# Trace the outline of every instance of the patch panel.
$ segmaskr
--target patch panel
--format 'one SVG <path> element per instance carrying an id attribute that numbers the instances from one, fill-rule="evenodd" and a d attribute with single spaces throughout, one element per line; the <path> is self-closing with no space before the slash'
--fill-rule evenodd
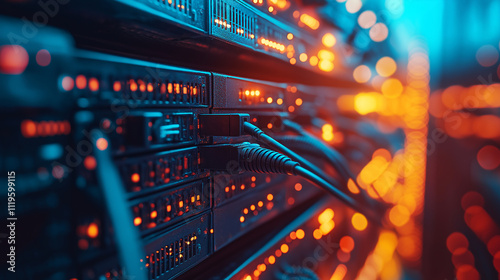
<path id="1" fill-rule="evenodd" d="M 209 95 L 210 81 L 210 73 L 200 72 L 127 58 L 84 51 L 78 51 L 76 55 L 78 66 L 73 75 L 63 75 L 60 79 L 60 87 L 63 92 L 74 92 L 77 98 L 86 98 L 77 104 L 85 108 L 91 105 L 105 107 L 113 111 L 120 111 L 134 109 L 138 107 L 208 107 L 210 103 Z"/>
<path id="2" fill-rule="evenodd" d="M 213 199 L 214 207 L 218 207 L 224 204 L 235 200 L 245 194 L 251 193 L 255 189 L 265 188 L 270 185 L 278 183 L 283 180 L 283 176 L 272 174 L 252 174 L 252 176 L 244 173 L 237 175 L 232 175 L 220 174 L 214 175 Z"/>
<path id="3" fill-rule="evenodd" d="M 252 47 L 255 46 L 256 33 L 256 25 L 254 13 L 248 9 L 249 8 L 236 1 L 214 0 L 210 2 L 212 6 L 212 35 L 222 38 L 230 42 L 235 42 Z"/>
<path id="4" fill-rule="evenodd" d="M 215 231 L 214 242 L 215 249 L 219 250 L 246 233 L 272 219 L 282 214 L 292 208 L 320 194 L 320 190 L 306 182 L 292 177 L 281 177 L 281 182 L 279 179 L 268 184 L 263 187 L 255 187 L 243 196 L 239 196 L 224 203 L 214 207 L 214 227 Z M 300 188 L 294 186 L 299 184 Z M 216 230 L 222 228 L 225 230 Z"/>
<path id="5" fill-rule="evenodd" d="M 356 231 L 351 228 L 350 219 L 344 218 L 352 216 L 353 211 L 341 205 L 322 199 L 315 204 L 276 234 L 268 243 L 262 246 L 260 251 L 248 258 L 247 262 L 233 271 L 228 278 L 233 279 L 244 279 L 248 277 L 262 279 L 275 279 L 277 275 L 293 278 L 302 273 L 308 273 L 307 268 L 313 268 L 319 279 L 328 279 L 334 274 L 338 267 L 349 265 L 349 271 L 343 271 L 345 279 L 356 278 L 352 273 L 357 271 L 363 264 L 362 260 L 350 257 L 365 248 L 373 248 L 375 244 L 374 240 L 365 237 L 371 234 L 377 234 L 377 230 Z M 328 262 L 329 265 L 320 270 L 314 268 Z M 296 252 L 310 252 L 305 254 Z"/>
<path id="6" fill-rule="evenodd" d="M 186 219 L 194 215 L 210 208 L 211 204 L 210 189 L 210 184 L 207 178 L 199 181 L 193 182 L 171 190 L 166 191 L 158 195 L 150 196 L 143 198 L 134 200 L 132 203 L 132 209 L 134 220 L 134 225 L 138 227 L 144 234 L 152 232 Z"/>
<path id="7" fill-rule="evenodd" d="M 206 6 L 206 1 L 198 0 L 136 0 L 132 1 L 116 0 L 117 2 L 125 4 L 152 14 L 161 14 L 162 17 L 176 24 L 182 25 L 185 27 L 202 31 L 207 31 L 206 20 L 208 8 Z"/>
<path id="8" fill-rule="evenodd" d="M 267 14 L 266 11 L 260 11 L 243 1 L 212 0 L 211 35 L 233 44 L 238 44 L 283 60 L 288 62 L 290 59 L 287 54 L 296 50 L 304 51 L 305 46 L 312 51 L 314 50 L 313 44 L 317 39 L 289 24 L 284 23 Z M 292 39 L 289 34 L 296 34 L 295 40 L 291 41 Z M 303 66 L 309 66 L 309 63 Z"/>
<path id="9" fill-rule="evenodd" d="M 209 213 L 205 213 L 193 218 L 176 228 L 162 234 L 157 237 L 145 241 L 147 245 L 145 245 L 146 256 L 140 260 L 144 265 L 143 269 L 147 271 L 149 279 L 171 279 L 183 271 L 198 263 L 212 253 L 212 248 L 211 217 Z"/>
<path id="10" fill-rule="evenodd" d="M 261 110 L 260 111 L 254 110 L 215 110 L 215 109 L 211 112 L 216 114 L 227 113 L 245 113 L 250 115 L 250 122 L 260 128 L 267 133 L 268 132 L 279 133 L 285 132 L 284 128 L 283 121 L 289 114 L 285 112 L 276 111 L 272 110 L 267 111 Z M 212 137 L 213 143 L 215 144 L 228 143 L 232 143 L 249 142 L 253 141 L 252 137 L 247 135 L 237 137 L 230 137 L 216 136 Z"/>
<path id="11" fill-rule="evenodd" d="M 199 169 L 199 158 L 198 151 L 196 147 L 187 148 L 163 152 L 148 156 L 127 158 L 117 161 L 118 167 L 127 191 L 136 195 L 159 190 L 166 187 L 207 176 L 209 173 Z"/>
<path id="12" fill-rule="evenodd" d="M 208 137 L 200 137 L 198 131 L 198 115 L 204 113 L 208 113 L 208 109 L 202 108 L 185 110 L 181 109 L 149 109 L 151 110 L 137 109 L 114 113 L 106 110 L 86 111 L 82 111 L 76 114 L 77 125 L 76 129 L 79 131 L 90 131 L 94 128 L 99 128 L 105 133 L 110 142 L 110 146 L 113 152 L 117 155 L 124 155 L 135 154 L 146 151 L 150 152 L 167 148 L 171 149 L 181 147 L 194 145 L 208 142 Z M 83 134 L 83 138 L 76 141 L 87 141 L 88 137 Z"/>
<path id="13" fill-rule="evenodd" d="M 274 83 L 268 83 L 260 81 L 245 79 L 218 74 L 214 74 L 213 77 L 214 82 L 213 89 L 214 87 L 213 108 L 216 109 L 225 109 L 248 108 L 270 109 L 283 110 L 284 106 L 284 100 L 286 92 L 286 84 Z"/>

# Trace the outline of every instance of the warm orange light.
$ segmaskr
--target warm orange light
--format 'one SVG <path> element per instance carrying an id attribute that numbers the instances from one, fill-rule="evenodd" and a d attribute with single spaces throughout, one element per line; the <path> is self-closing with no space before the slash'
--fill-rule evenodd
<path id="1" fill-rule="evenodd" d="M 282 253 L 280 249 L 277 249 L 275 252 L 275 256 L 277 257 L 281 257 L 282 255 Z"/>
<path id="2" fill-rule="evenodd" d="M 29 62 L 29 56 L 25 48 L 19 45 L 5 45 L 0 47 L 0 73 L 7 74 L 15 75 L 23 73 L 27 67 Z"/>
<path id="3" fill-rule="evenodd" d="M 335 58 L 335 56 L 333 52 L 326 50 L 320 50 L 318 53 L 318 57 L 320 60 L 333 61 Z"/>
<path id="4" fill-rule="evenodd" d="M 327 123 L 328 124 L 324 124 L 322 127 L 322 131 L 323 133 L 328 132 L 333 132 L 333 127 L 332 125 Z"/>
<path id="5" fill-rule="evenodd" d="M 356 185 L 354 181 L 351 178 L 348 180 L 348 184 L 347 184 L 349 191 L 353 193 L 353 194 L 357 194 L 361 192 L 360 191 L 358 187 Z"/>
<path id="6" fill-rule="evenodd" d="M 36 134 L 36 123 L 30 120 L 26 120 L 21 123 L 21 131 L 24 137 L 26 138 L 30 138 L 35 136 Z"/>
<path id="7" fill-rule="evenodd" d="M 151 219 L 155 219 L 156 218 L 158 214 L 157 211 L 155 211 L 155 210 L 151 212 L 150 215 Z"/>
<path id="8" fill-rule="evenodd" d="M 268 123 L 267 126 L 268 129 L 272 129 L 273 128 L 273 124 L 272 123 Z"/>
<path id="9" fill-rule="evenodd" d="M 140 175 L 137 173 L 135 173 L 131 175 L 131 181 L 135 183 L 138 183 L 140 180 Z"/>
<path id="10" fill-rule="evenodd" d="M 99 231 L 98 227 L 96 223 L 92 223 L 88 226 L 87 231 L 87 235 L 91 238 L 96 238 L 98 235 Z"/>
<path id="11" fill-rule="evenodd" d="M 245 220 L 244 216 L 240 216 L 240 219 L 239 219 L 242 224 Z"/>
<path id="12" fill-rule="evenodd" d="M 116 93 L 117 92 L 121 90 L 121 83 L 119 81 L 115 81 L 113 85 L 113 89 Z"/>
<path id="13" fill-rule="evenodd" d="M 269 264 L 274 264 L 276 260 L 274 256 L 272 254 L 268 259 Z"/>
<path id="14" fill-rule="evenodd" d="M 289 251 L 289 248 L 287 244 L 282 244 L 280 248 L 282 253 L 285 254 Z"/>
<path id="15" fill-rule="evenodd" d="M 367 114 L 375 111 L 377 107 L 377 101 L 376 97 L 372 94 L 366 93 L 360 93 L 355 96 L 354 101 L 354 107 L 357 112 L 362 115 L 366 115 Z"/>
<path id="16" fill-rule="evenodd" d="M 87 156 L 84 160 L 84 165 L 87 170 L 93 170 L 95 169 L 97 164 L 96 161 L 95 157 L 91 156 Z"/>
<path id="17" fill-rule="evenodd" d="M 108 141 L 107 140 L 103 138 L 98 138 L 96 142 L 96 146 L 99 150 L 103 151 L 107 149 L 108 145 Z"/>
<path id="18" fill-rule="evenodd" d="M 291 58 L 290 60 L 290 64 L 294 65 L 295 63 L 296 65 L 296 59 L 295 58 Z"/>
<path id="19" fill-rule="evenodd" d="M 273 199 L 273 195 L 272 194 L 268 194 L 267 196 L 267 200 L 270 201 L 274 200 Z"/>
<path id="20" fill-rule="evenodd" d="M 363 215 L 360 213 L 356 213 L 352 216 L 351 221 L 353 226 L 356 230 L 361 231 L 365 230 L 368 224 L 368 222 L 364 215 Z"/>
<path id="21" fill-rule="evenodd" d="M 89 81 L 88 85 L 90 90 L 94 92 L 99 90 L 99 81 L 95 78 L 90 78 Z"/>
<path id="22" fill-rule="evenodd" d="M 322 238 L 323 235 L 321 231 L 322 230 L 316 229 L 313 232 L 313 237 L 318 240 Z"/>
<path id="23" fill-rule="evenodd" d="M 296 191 L 301 191 L 302 189 L 302 185 L 300 183 L 296 183 L 294 187 Z"/>
<path id="24" fill-rule="evenodd" d="M 142 219 L 140 217 L 136 217 L 134 220 L 134 225 L 137 226 L 141 224 L 142 223 Z"/>
<path id="25" fill-rule="evenodd" d="M 386 149 L 382 148 L 380 148 L 375 151 L 374 151 L 372 155 L 372 159 L 375 159 L 377 157 L 381 157 L 385 159 L 388 162 L 392 160 L 392 156 L 390 152 Z"/>
<path id="26" fill-rule="evenodd" d="M 282 105 L 283 103 L 283 99 L 282 98 L 278 98 L 276 101 L 276 102 L 278 105 Z"/>
<path id="27" fill-rule="evenodd" d="M 390 210 L 389 214 L 389 218 L 390 220 L 395 226 L 400 227 L 404 225 L 409 221 L 410 217 L 410 213 L 407 208 L 401 205 L 396 205 Z"/>
<path id="28" fill-rule="evenodd" d="M 274 41 L 266 39 L 267 38 L 261 38 L 260 41 L 261 44 L 263 45 L 279 51 L 282 52 L 286 51 L 285 50 L 285 46 L 284 45 Z"/>
<path id="29" fill-rule="evenodd" d="M 130 80 L 129 84 L 131 85 L 129 86 L 131 91 L 137 91 L 138 87 L 137 83 L 133 80 Z"/>
<path id="30" fill-rule="evenodd" d="M 273 102 L 273 98 L 272 97 L 268 97 L 267 99 L 267 103 L 270 104 Z"/>
<path id="31" fill-rule="evenodd" d="M 397 68 L 397 65 L 395 61 L 390 57 L 385 56 L 379 59 L 376 64 L 376 70 L 379 75 L 383 77 L 388 77 L 394 74 Z"/>
<path id="32" fill-rule="evenodd" d="M 493 115 L 482 115 L 471 119 L 473 120 L 473 130 L 476 135 L 481 138 L 488 139 L 495 139 L 500 137 L 500 117 Z"/>
<path id="33" fill-rule="evenodd" d="M 343 280 L 347 272 L 347 267 L 343 264 L 339 264 L 336 268 L 330 279 L 331 280 Z"/>
<path id="34" fill-rule="evenodd" d="M 318 65 L 319 60 L 317 56 L 311 56 L 309 60 L 309 62 L 311 66 L 315 66 Z"/>
<path id="35" fill-rule="evenodd" d="M 292 40 L 294 37 L 292 33 L 288 33 L 287 35 L 287 39 L 290 40 Z"/>
<path id="36" fill-rule="evenodd" d="M 301 106 L 303 102 L 301 98 L 297 98 L 295 101 L 295 103 L 297 106 Z"/>
<path id="37" fill-rule="evenodd" d="M 324 46 L 329 47 L 333 47 L 336 43 L 336 39 L 334 35 L 330 33 L 326 33 L 322 38 L 322 42 Z"/>
<path id="38" fill-rule="evenodd" d="M 327 235 L 335 226 L 335 222 L 332 220 L 330 220 L 325 223 L 321 224 L 319 229 L 323 235 Z"/>
<path id="39" fill-rule="evenodd" d="M 78 75 L 76 78 L 76 87 L 79 89 L 84 89 L 87 85 L 87 81 L 86 77 L 82 75 Z"/>
<path id="40" fill-rule="evenodd" d="M 323 140 L 328 141 L 326 142 L 331 142 L 334 138 L 334 133 L 332 132 L 327 131 L 329 132 L 323 132 L 322 136 Z"/>
<path id="41" fill-rule="evenodd" d="M 319 69 L 325 72 L 330 72 L 334 69 L 334 65 L 331 61 L 325 60 L 321 60 L 319 63 Z"/>
<path id="42" fill-rule="evenodd" d="M 299 238 L 299 240 L 304 238 L 305 237 L 305 233 L 304 230 L 300 229 L 299 228 L 296 232 L 296 236 L 298 240 Z"/>
<path id="43" fill-rule="evenodd" d="M 403 90 L 403 86 L 399 80 L 398 79 L 390 78 L 383 82 L 381 89 L 382 92 L 385 97 L 390 98 L 396 98 L 400 96 L 402 94 Z"/>
<path id="44" fill-rule="evenodd" d="M 310 28 L 314 30 L 318 29 L 320 25 L 320 22 L 316 19 L 313 17 L 309 15 L 304 13 L 305 14 L 300 15 L 300 21 L 304 24 Z"/>
<path id="45" fill-rule="evenodd" d="M 318 221 L 320 224 L 324 224 L 328 222 L 333 219 L 334 215 L 334 211 L 330 208 L 326 208 L 318 217 Z"/>
<path id="46" fill-rule="evenodd" d="M 179 204 L 179 208 L 183 208 L 184 204 L 185 203 L 181 200 L 180 202 L 179 200 L 178 206 Z"/>
<path id="47" fill-rule="evenodd" d="M 259 207 L 263 207 L 263 202 L 261 201 L 259 201 L 258 204 Z"/>
<path id="48" fill-rule="evenodd" d="M 301 53 L 299 56 L 299 60 L 302 62 L 306 62 L 308 58 L 307 54 L 305 53 Z"/>
<path id="49" fill-rule="evenodd" d="M 341 238 L 339 244 L 341 250 L 348 253 L 352 251 L 354 248 L 354 243 L 355 245 L 353 238 L 349 236 L 345 236 Z"/>

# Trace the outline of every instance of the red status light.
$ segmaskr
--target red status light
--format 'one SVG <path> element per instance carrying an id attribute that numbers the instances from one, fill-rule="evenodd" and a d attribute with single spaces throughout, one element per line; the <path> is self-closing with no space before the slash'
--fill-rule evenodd
<path id="1" fill-rule="evenodd" d="M 0 72 L 4 74 L 10 74 L 14 75 L 23 73 L 27 66 L 29 61 L 29 56 L 26 50 L 22 46 L 16 45 L 6 45 L 0 47 Z"/>

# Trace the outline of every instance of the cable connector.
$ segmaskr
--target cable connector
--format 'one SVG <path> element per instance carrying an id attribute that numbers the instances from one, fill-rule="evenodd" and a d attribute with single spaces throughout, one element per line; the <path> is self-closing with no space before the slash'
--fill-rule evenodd
<path id="1" fill-rule="evenodd" d="M 273 173 L 280 174 L 295 175 L 295 169 L 300 164 L 277 152 L 263 148 L 256 144 L 246 142 L 239 144 L 230 144 L 206 146 L 199 147 L 200 157 L 200 168 L 209 169 L 215 171 L 223 171 L 232 174 L 237 174 L 246 171 L 258 173 Z"/>
<path id="2" fill-rule="evenodd" d="M 231 137 L 244 135 L 244 130 L 243 125 L 250 120 L 249 114 L 231 113 L 226 114 L 201 114 L 198 116 L 199 124 L 199 134 L 202 136 L 224 136 Z"/>

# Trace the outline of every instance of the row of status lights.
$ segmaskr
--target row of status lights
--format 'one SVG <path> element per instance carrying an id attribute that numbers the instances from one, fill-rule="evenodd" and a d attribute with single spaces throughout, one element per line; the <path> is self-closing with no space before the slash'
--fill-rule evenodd
<path id="1" fill-rule="evenodd" d="M 226 21 L 221 20 L 217 19 L 214 19 L 215 24 L 219 26 L 224 28 L 231 29 L 232 25 Z M 236 31 L 239 35 L 241 35 L 245 34 L 245 30 L 241 28 L 237 28 Z M 254 39 L 256 35 L 252 34 L 247 35 L 252 39 Z"/>
<path id="2" fill-rule="evenodd" d="M 278 43 L 274 41 L 263 38 L 261 38 L 260 41 L 261 44 L 268 47 L 272 48 L 281 52 L 282 54 L 285 50 L 285 46 L 282 44 Z"/>

